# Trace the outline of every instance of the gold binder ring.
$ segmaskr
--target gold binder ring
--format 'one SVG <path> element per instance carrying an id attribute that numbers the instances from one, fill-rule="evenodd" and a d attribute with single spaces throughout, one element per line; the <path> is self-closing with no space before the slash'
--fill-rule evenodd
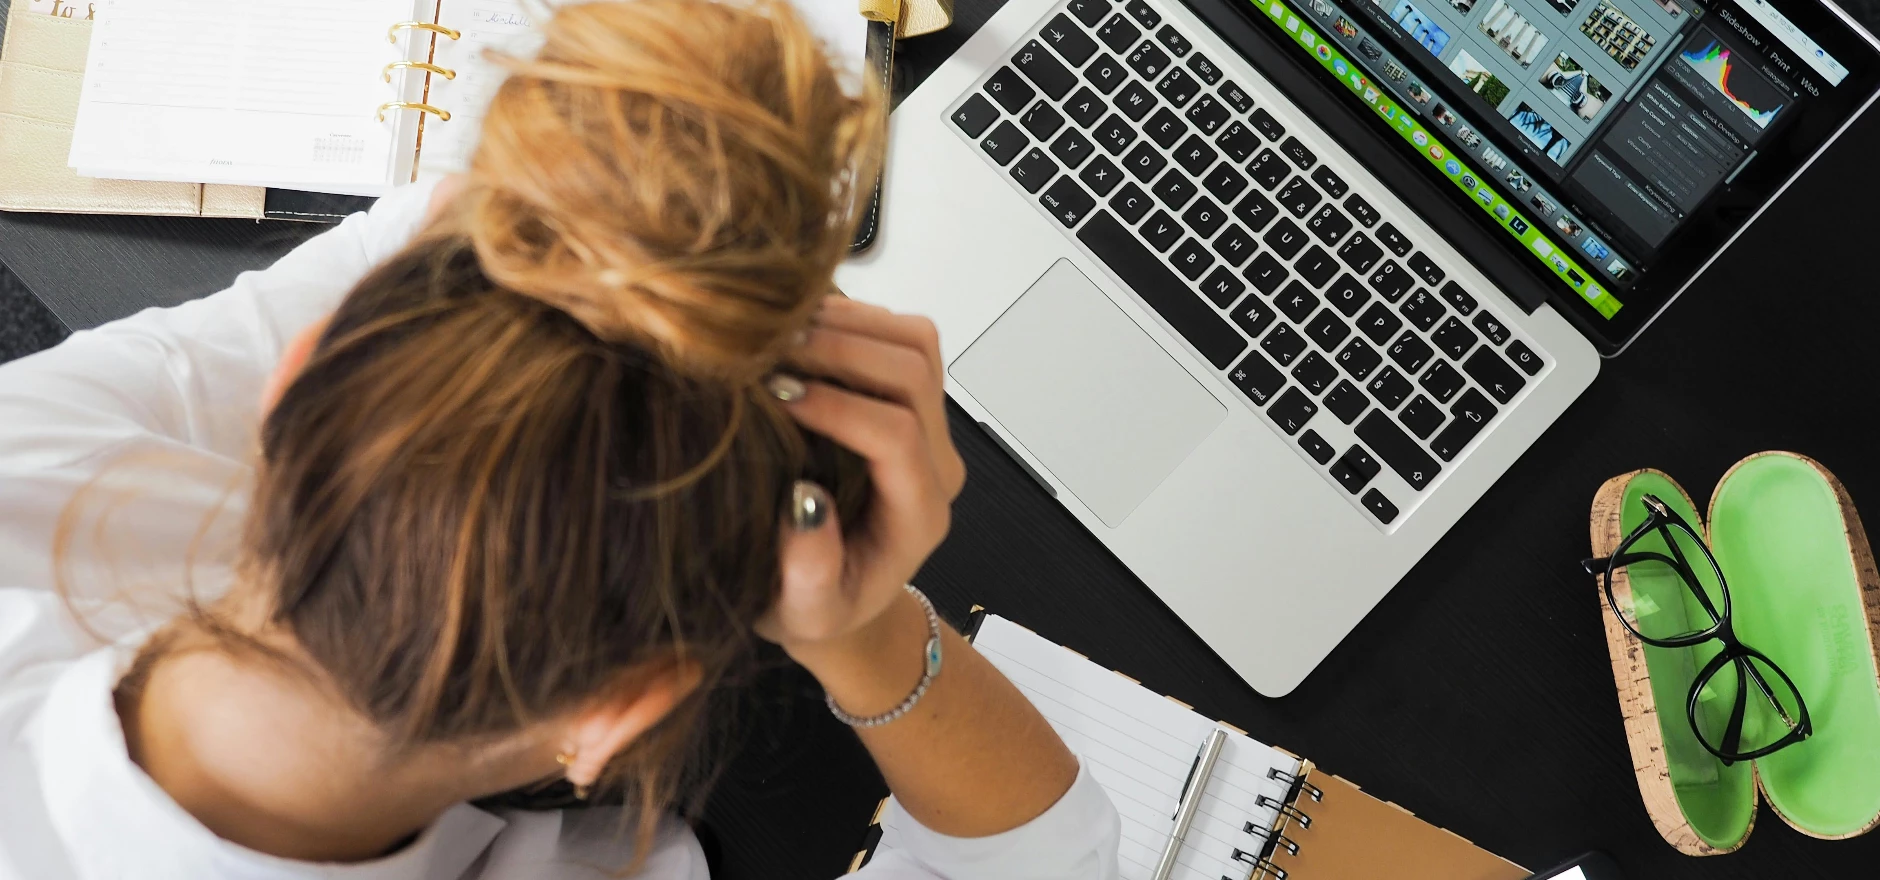
<path id="1" fill-rule="evenodd" d="M 393 70 L 410 69 L 423 70 L 435 74 L 444 76 L 448 80 L 454 80 L 457 75 L 456 71 L 432 64 L 423 62 L 405 61 L 398 61 L 385 66 L 383 76 L 386 83 L 392 82 Z"/>
<path id="2" fill-rule="evenodd" d="M 415 21 L 407 21 L 392 25 L 388 32 L 388 42 L 397 43 L 399 32 L 409 30 L 420 30 L 433 32 L 452 40 L 457 40 L 461 38 L 461 32 L 439 24 Z"/>
<path id="3" fill-rule="evenodd" d="M 449 122 L 453 116 L 449 111 L 431 104 L 415 102 L 395 101 L 385 103 L 379 106 L 377 114 L 377 121 L 384 122 L 387 110 L 413 110 L 431 114 L 437 116 L 441 122 Z"/>

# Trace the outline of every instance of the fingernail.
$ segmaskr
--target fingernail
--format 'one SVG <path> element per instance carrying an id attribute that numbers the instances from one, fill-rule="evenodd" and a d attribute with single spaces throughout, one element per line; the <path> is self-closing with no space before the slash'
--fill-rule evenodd
<path id="1" fill-rule="evenodd" d="M 794 526 L 800 531 L 812 531 L 819 528 L 827 521 L 830 501 L 826 491 L 815 483 L 807 481 L 799 481 L 794 485 L 791 513 Z"/>
<path id="2" fill-rule="evenodd" d="M 802 399 L 807 393 L 807 388 L 802 381 L 789 375 L 777 374 L 769 378 L 766 383 L 767 389 L 777 400 L 788 403 Z"/>
<path id="3" fill-rule="evenodd" d="M 808 343 L 811 334 L 809 329 L 805 328 L 797 331 L 793 334 L 791 342 L 793 347 L 803 347 Z"/>

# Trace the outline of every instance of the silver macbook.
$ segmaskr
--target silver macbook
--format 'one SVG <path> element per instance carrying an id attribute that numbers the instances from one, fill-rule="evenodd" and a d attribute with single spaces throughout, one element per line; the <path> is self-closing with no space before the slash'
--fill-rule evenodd
<path id="1" fill-rule="evenodd" d="M 1275 697 L 1291 691 L 1596 377 L 1601 357 L 1619 354 L 1873 99 L 1880 81 L 1880 43 L 1835 7 L 1813 0 L 1034 0 L 1011 0 L 895 112 L 878 243 L 837 276 L 849 295 L 932 317 L 941 329 L 952 395 L 1256 690 Z"/>

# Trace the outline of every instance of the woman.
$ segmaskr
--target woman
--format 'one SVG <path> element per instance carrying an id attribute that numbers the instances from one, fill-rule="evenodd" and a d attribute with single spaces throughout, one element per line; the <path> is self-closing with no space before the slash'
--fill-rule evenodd
<path id="1" fill-rule="evenodd" d="M 853 97 L 787 6 L 638 0 L 566 7 L 545 27 L 546 46 L 501 89 L 467 180 L 401 192 L 212 298 L 119 321 L 0 371 L 0 878 L 292 878 L 705 877 L 699 845 L 673 812 L 693 806 L 711 764 L 708 707 L 749 663 L 759 637 L 778 644 L 826 686 L 830 708 L 856 728 L 898 797 L 904 847 L 864 869 L 877 878 L 1114 878 L 1118 822 L 1102 792 L 1026 700 L 904 585 L 944 535 L 964 471 L 947 435 L 938 347 L 931 324 L 824 295 L 853 229 L 846 208 L 880 154 L 881 96 Z M 528 813 L 469 805 L 562 782 L 625 808 Z M 184 597 L 165 620 L 148 618 L 161 595 Z"/>

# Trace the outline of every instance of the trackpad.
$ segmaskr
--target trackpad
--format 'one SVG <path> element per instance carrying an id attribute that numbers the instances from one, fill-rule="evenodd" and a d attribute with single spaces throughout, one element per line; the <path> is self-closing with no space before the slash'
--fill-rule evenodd
<path id="1" fill-rule="evenodd" d="M 1225 408 L 1069 261 L 1059 260 L 951 366 L 949 372 L 1057 478 L 1107 525 L 1116 528 L 1225 419 Z"/>

